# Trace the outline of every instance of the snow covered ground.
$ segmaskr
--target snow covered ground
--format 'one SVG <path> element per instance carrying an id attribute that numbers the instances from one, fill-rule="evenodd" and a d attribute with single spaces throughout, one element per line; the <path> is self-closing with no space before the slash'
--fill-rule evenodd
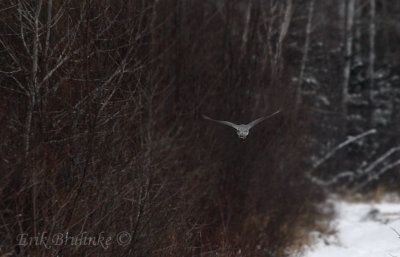
<path id="1" fill-rule="evenodd" d="M 394 230 L 400 233 L 400 200 L 385 201 L 378 203 L 373 202 L 363 203 L 353 203 L 340 200 L 332 200 L 337 214 L 332 225 L 337 232 L 336 235 L 327 236 L 323 236 L 317 233 L 311 234 L 314 239 L 315 244 L 305 249 L 304 257 L 400 257 L 400 234 L 397 234 Z"/>

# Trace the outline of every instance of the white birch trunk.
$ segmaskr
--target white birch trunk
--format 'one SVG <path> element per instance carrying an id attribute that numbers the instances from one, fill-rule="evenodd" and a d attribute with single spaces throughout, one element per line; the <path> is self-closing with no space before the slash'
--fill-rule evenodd
<path id="1" fill-rule="evenodd" d="M 282 22 L 280 26 L 279 36 L 278 40 L 276 44 L 276 49 L 275 53 L 274 64 L 272 67 L 273 74 L 273 78 L 274 80 L 278 78 L 281 70 L 282 70 L 283 64 L 281 57 L 282 55 L 282 46 L 285 38 L 286 38 L 291 21 L 292 15 L 292 0 L 287 0 L 284 17 Z"/>
<path id="2" fill-rule="evenodd" d="M 376 0 L 371 0 L 369 1 L 370 7 L 370 13 L 369 34 L 369 63 L 368 67 L 369 87 L 370 98 L 371 102 L 373 100 L 374 80 L 374 75 L 375 55 L 375 37 L 376 31 L 375 22 L 376 2 Z"/>
<path id="3" fill-rule="evenodd" d="M 248 42 L 248 36 L 250 23 L 252 4 L 252 0 L 250 0 L 248 4 L 245 16 L 244 28 L 242 36 L 242 42 L 241 49 L 242 55 L 244 55 L 246 50 L 247 40 Z"/>
<path id="4" fill-rule="evenodd" d="M 361 9 L 363 8 L 359 8 L 355 10 L 354 16 L 354 54 L 357 60 L 361 60 L 362 42 L 362 11 Z M 358 6 L 359 1 L 357 0 L 356 1 L 355 5 Z"/>
<path id="5" fill-rule="evenodd" d="M 344 117 L 347 117 L 347 105 L 349 98 L 349 94 L 348 92 L 350 80 L 351 66 L 352 62 L 351 62 L 353 43 L 353 36 L 354 18 L 355 0 L 348 0 L 347 13 L 346 31 L 345 44 L 345 57 L 344 74 L 342 90 L 342 108 Z"/>
<path id="6" fill-rule="evenodd" d="M 312 30 L 312 23 L 313 15 L 315 0 L 311 0 L 309 6 L 308 13 L 308 17 L 305 34 L 306 34 L 305 42 L 303 51 L 303 55 L 301 63 L 299 78 L 297 85 L 296 92 L 296 113 L 302 101 L 302 87 L 306 65 L 308 60 L 308 56 L 310 41 L 310 37 Z"/>

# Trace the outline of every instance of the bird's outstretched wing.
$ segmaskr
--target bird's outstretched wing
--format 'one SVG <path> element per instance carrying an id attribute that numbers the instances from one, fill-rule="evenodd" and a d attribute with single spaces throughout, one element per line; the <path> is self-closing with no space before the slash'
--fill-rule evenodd
<path id="1" fill-rule="evenodd" d="M 279 113 L 281 111 L 279 110 L 277 111 L 272 114 L 271 115 L 259 118 L 253 121 L 248 124 L 247 125 L 249 129 L 250 129 L 259 123 L 265 120 L 266 119 L 271 117 Z"/>
<path id="2" fill-rule="evenodd" d="M 227 125 L 236 129 L 238 129 L 239 126 L 238 125 L 228 121 L 216 120 L 209 117 L 205 115 L 202 115 L 203 118 L 209 120 L 217 122 L 222 124 Z"/>

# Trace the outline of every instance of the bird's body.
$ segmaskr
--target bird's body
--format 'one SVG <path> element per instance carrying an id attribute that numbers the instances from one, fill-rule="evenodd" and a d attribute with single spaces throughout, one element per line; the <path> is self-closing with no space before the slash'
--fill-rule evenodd
<path id="1" fill-rule="evenodd" d="M 262 117 L 255 120 L 247 124 L 236 124 L 228 121 L 218 120 L 213 119 L 207 116 L 203 115 L 203 118 L 220 123 L 234 128 L 235 130 L 236 128 L 236 132 L 239 137 L 239 138 L 244 139 L 248 136 L 250 129 L 259 123 L 272 116 L 280 112 L 280 110 L 279 110 L 274 113 L 268 116 Z"/>

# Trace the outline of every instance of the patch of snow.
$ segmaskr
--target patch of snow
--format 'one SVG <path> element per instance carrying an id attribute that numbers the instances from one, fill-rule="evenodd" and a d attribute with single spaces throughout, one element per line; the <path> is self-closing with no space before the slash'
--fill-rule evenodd
<path id="1" fill-rule="evenodd" d="M 364 64 L 361 58 L 357 57 L 356 57 L 353 63 L 353 68 L 355 68 L 363 66 Z"/>
<path id="2" fill-rule="evenodd" d="M 363 203 L 353 203 L 335 199 L 334 204 L 337 215 L 333 223 L 337 232 L 337 235 L 326 236 L 320 235 L 315 232 L 310 232 L 310 237 L 314 239 L 315 244 L 311 246 L 306 246 L 304 257 L 388 257 L 393 256 L 400 257 L 400 238 L 395 231 L 400 232 L 400 202 L 398 199 L 394 202 L 385 202 L 377 203 L 373 202 Z"/>
<path id="3" fill-rule="evenodd" d="M 326 97 L 322 95 L 318 95 L 318 100 L 320 101 L 325 105 L 329 105 L 330 103 L 330 102 L 327 97 Z"/>
<path id="4" fill-rule="evenodd" d="M 372 120 L 373 124 L 380 124 L 385 125 L 389 122 L 391 113 L 391 111 L 386 109 L 375 109 L 372 115 Z"/>
<path id="5" fill-rule="evenodd" d="M 397 75 L 393 75 L 395 76 L 392 76 L 391 80 L 394 81 L 396 81 L 400 79 L 400 77 Z"/>
<path id="6" fill-rule="evenodd" d="M 305 77 L 304 80 L 305 82 L 311 84 L 318 85 L 319 83 L 315 77 L 311 76 L 307 77 Z"/>
<path id="7" fill-rule="evenodd" d="M 374 78 L 377 79 L 381 79 L 388 76 L 389 74 L 389 70 L 387 69 L 381 69 L 377 71 L 374 74 Z"/>

